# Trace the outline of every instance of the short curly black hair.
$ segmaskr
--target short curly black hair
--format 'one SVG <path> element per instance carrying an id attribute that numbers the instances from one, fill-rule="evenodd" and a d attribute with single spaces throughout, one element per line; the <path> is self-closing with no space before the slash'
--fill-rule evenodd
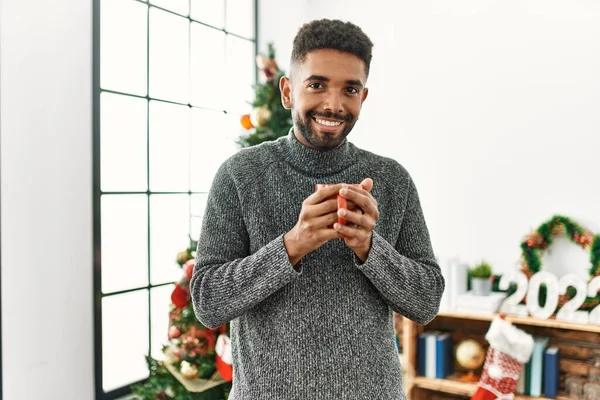
<path id="1" fill-rule="evenodd" d="M 366 76 L 369 75 L 373 44 L 370 38 L 364 33 L 360 27 L 350 22 L 344 22 L 340 20 L 321 19 L 309 22 L 301 26 L 293 42 L 293 47 L 291 57 L 291 63 L 292 65 L 304 62 L 308 53 L 320 49 L 331 49 L 353 54 L 364 62 Z"/>

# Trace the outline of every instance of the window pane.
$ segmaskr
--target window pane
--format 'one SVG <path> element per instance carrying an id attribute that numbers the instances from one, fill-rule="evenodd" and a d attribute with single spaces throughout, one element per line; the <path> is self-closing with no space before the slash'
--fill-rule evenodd
<path id="1" fill-rule="evenodd" d="M 150 9 L 150 96 L 156 98 L 188 104 L 189 76 L 189 20 L 185 18 L 154 8 Z"/>
<path id="2" fill-rule="evenodd" d="M 189 15 L 189 0 L 151 0 L 150 3 L 159 7 L 170 10 L 176 13 L 183 15 Z"/>
<path id="3" fill-rule="evenodd" d="M 229 110 L 236 112 L 244 113 L 249 112 L 254 93 L 252 87 L 255 81 L 254 77 L 255 71 L 255 48 L 253 42 L 233 36 L 227 35 L 226 41 L 227 76 L 227 81 L 230 86 L 228 95 L 229 103 Z"/>
<path id="4" fill-rule="evenodd" d="M 102 292 L 106 293 L 148 285 L 148 267 L 147 220 L 147 195 L 102 195 L 101 200 L 101 232 L 102 250 L 101 254 L 102 262 Z"/>
<path id="5" fill-rule="evenodd" d="M 226 71 L 225 56 L 225 33 L 212 28 L 206 27 L 197 23 L 192 23 L 191 28 L 191 104 L 208 108 L 221 110 L 225 109 L 226 90 L 227 86 L 223 83 L 227 81 L 225 75 Z"/>
<path id="6" fill-rule="evenodd" d="M 197 192 L 208 192 L 214 176 L 222 162 L 237 151 L 236 140 L 241 131 L 239 116 L 234 116 L 221 112 L 196 109 L 192 109 L 191 119 L 190 150 L 191 157 L 190 162 L 191 190 Z"/>
<path id="7" fill-rule="evenodd" d="M 254 0 L 226 0 L 226 30 L 250 39 L 254 39 Z"/>
<path id="8" fill-rule="evenodd" d="M 147 75 L 147 18 L 148 6 L 134 1 L 112 0 L 101 0 L 100 55 L 101 63 L 100 70 L 101 88 L 142 95 L 146 95 Z"/>
<path id="9" fill-rule="evenodd" d="M 101 191 L 145 191 L 147 187 L 147 104 L 145 99 L 106 93 L 101 93 L 101 133 L 100 137 L 101 145 Z"/>
<path id="10" fill-rule="evenodd" d="M 149 145 L 150 151 L 150 190 L 155 191 L 189 191 L 189 119 L 190 107 L 155 101 L 150 101 L 150 141 Z"/>
<path id="11" fill-rule="evenodd" d="M 203 219 L 207 201 L 208 194 L 205 193 L 201 194 L 195 194 L 191 195 L 191 235 L 194 240 L 198 239 L 201 231 Z"/>
<path id="12" fill-rule="evenodd" d="M 182 271 L 176 260 L 177 253 L 189 247 L 189 195 L 185 194 L 168 195 L 151 195 L 150 200 L 151 270 L 151 284 L 157 284 L 176 281 L 181 277 Z"/>
<path id="13" fill-rule="evenodd" d="M 224 28 L 225 5 L 223 0 L 191 0 L 191 18 L 212 26 L 219 28 Z"/>
<path id="14" fill-rule="evenodd" d="M 174 287 L 174 284 L 151 289 L 151 354 L 155 359 L 164 360 L 164 355 L 161 348 L 168 343 L 168 333 L 169 311 L 171 303 L 170 297 Z"/>
<path id="15" fill-rule="evenodd" d="M 145 357 L 148 353 L 149 347 L 148 339 L 149 333 L 148 316 L 148 293 L 146 289 L 140 291 L 106 297 L 102 298 L 102 345 L 103 387 L 105 391 L 110 391 L 148 377 L 148 370 Z"/>

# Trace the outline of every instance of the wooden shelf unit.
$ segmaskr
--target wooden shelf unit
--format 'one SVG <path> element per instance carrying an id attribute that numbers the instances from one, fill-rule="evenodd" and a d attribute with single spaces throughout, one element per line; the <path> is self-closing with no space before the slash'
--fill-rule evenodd
<path id="1" fill-rule="evenodd" d="M 546 320 L 528 317 L 512 316 L 509 315 L 504 318 L 516 325 L 523 325 L 544 327 L 588 332 L 600 333 L 600 325 L 574 323 L 557 320 L 554 318 L 544 319 Z M 458 313 L 446 312 L 440 312 L 438 317 L 486 321 L 491 321 L 497 315 L 467 315 Z"/>
<path id="2" fill-rule="evenodd" d="M 405 384 L 409 400 L 421 400 L 437 398 L 470 398 L 477 389 L 477 383 L 462 382 L 453 377 L 445 379 L 433 379 L 416 375 L 417 345 L 418 335 L 424 331 L 431 330 L 451 331 L 455 347 L 460 340 L 467 338 L 475 339 L 487 349 L 488 345 L 484 337 L 495 315 L 470 315 L 447 312 L 441 312 L 432 322 L 425 326 L 421 326 L 405 318 L 402 319 L 402 337 L 403 363 L 405 371 Z M 532 335 L 549 337 L 551 346 L 559 346 L 561 354 L 561 390 L 564 390 L 564 377 L 566 373 L 586 377 L 589 371 L 590 363 L 588 362 L 590 349 L 600 347 L 600 325 L 588 324 L 578 324 L 557 320 L 553 318 L 544 320 L 528 317 L 506 316 L 506 319 Z M 533 397 L 518 395 L 514 398 L 518 400 L 535 399 L 545 400 L 545 397 Z M 570 398 L 564 394 L 557 396 L 557 400 L 565 400 Z M 458 373 L 462 372 L 459 365 L 455 364 L 455 369 Z M 435 394 L 445 394 L 451 397 L 440 397 Z"/>
<path id="3" fill-rule="evenodd" d="M 430 391 L 440 391 L 447 394 L 470 397 L 477 391 L 477 383 L 471 383 L 450 379 L 435 379 L 423 377 L 416 377 L 413 382 L 415 387 L 416 387 Z M 520 395 L 515 395 L 515 400 L 553 400 L 545 397 L 535 397 Z M 571 399 L 567 396 L 561 395 L 556 398 L 556 400 L 566 400 Z M 424 399 L 428 397 L 420 397 Z"/>

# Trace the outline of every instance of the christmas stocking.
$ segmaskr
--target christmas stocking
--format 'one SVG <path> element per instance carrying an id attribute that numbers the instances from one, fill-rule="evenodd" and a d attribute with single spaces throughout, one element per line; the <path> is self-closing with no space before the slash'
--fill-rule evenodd
<path id="1" fill-rule="evenodd" d="M 523 364 L 530 359 L 533 348 L 533 340 L 532 336 L 517 328 L 507 321 L 500 317 L 495 317 L 486 335 L 486 339 L 490 345 L 486 357 L 483 372 L 478 385 L 478 389 L 471 400 L 485 400 L 500 399 L 504 400 L 514 399 L 514 395 Z"/>
<path id="2" fill-rule="evenodd" d="M 226 382 L 231 382 L 232 380 L 233 370 L 232 363 L 231 344 L 230 339 L 226 333 L 223 325 L 221 333 L 217 339 L 215 348 L 216 354 L 216 366 L 219 373 Z"/>

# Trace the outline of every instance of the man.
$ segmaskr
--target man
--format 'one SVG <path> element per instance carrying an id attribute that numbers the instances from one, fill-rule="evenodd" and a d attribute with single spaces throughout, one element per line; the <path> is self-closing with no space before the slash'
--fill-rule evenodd
<path id="1" fill-rule="evenodd" d="M 366 87 L 373 43 L 357 26 L 335 20 L 319 20 L 303 25 L 294 39 L 289 76 L 280 80 L 283 106 L 292 110 L 294 126 L 287 137 L 239 151 L 220 167 L 210 191 L 191 286 L 196 315 L 203 324 L 213 328 L 230 321 L 234 376 L 230 400 L 405 399 L 401 369 L 395 347 L 392 310 L 423 325 L 436 316 L 445 281 L 435 260 L 415 185 L 406 170 L 395 161 L 359 149 L 345 139 L 356 122 L 368 92 Z M 338 210 L 336 195 L 340 194 L 356 206 Z M 315 191 L 315 184 L 334 184 Z M 338 217 L 345 219 L 347 224 L 337 223 Z"/>

